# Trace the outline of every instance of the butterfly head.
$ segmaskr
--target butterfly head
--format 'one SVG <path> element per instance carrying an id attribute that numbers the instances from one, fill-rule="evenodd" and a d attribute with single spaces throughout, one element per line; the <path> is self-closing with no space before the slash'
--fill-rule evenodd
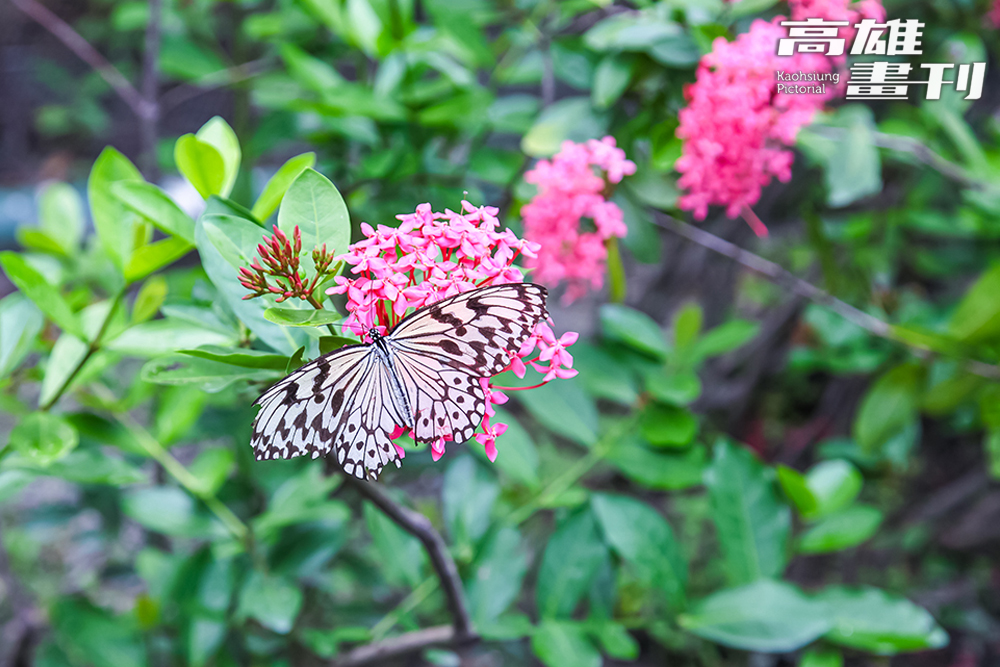
<path id="1" fill-rule="evenodd" d="M 380 332 L 378 328 L 369 328 L 368 336 L 372 343 L 374 343 L 383 338 L 385 336 Z"/>

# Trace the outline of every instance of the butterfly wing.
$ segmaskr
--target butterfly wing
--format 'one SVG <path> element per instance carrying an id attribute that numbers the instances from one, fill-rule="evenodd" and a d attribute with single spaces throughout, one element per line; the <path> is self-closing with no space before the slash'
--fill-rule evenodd
<path id="1" fill-rule="evenodd" d="M 357 345 L 342 348 L 312 361 L 269 388 L 255 403 L 262 406 L 254 421 L 251 444 L 258 459 L 285 459 L 303 455 L 320 456 L 334 449 L 344 470 L 363 479 L 370 470 L 376 477 L 384 465 L 399 458 L 389 438 L 396 423 L 405 423 L 391 396 L 389 371 L 370 346 Z"/>
<path id="2" fill-rule="evenodd" d="M 420 442 L 430 442 L 442 436 L 461 442 L 469 439 L 482 420 L 487 403 L 479 380 L 502 371 L 540 321 L 548 316 L 545 306 L 547 291 L 544 287 L 528 283 L 512 283 L 481 288 L 460 294 L 419 309 L 399 323 L 385 339 L 393 352 L 395 370 L 414 413 L 414 439 Z"/>

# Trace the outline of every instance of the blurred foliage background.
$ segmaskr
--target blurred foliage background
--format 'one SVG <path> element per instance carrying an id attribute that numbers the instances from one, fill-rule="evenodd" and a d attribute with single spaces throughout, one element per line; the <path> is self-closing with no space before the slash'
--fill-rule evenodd
<path id="1" fill-rule="evenodd" d="M 0 259 L 5 278 L 0 306 L 0 665 L 394 665 L 694 665 L 991 664 L 1000 658 L 1000 486 L 1000 135 L 996 29 L 987 21 L 988 3 L 963 0 L 886 1 L 888 16 L 925 20 L 924 62 L 989 61 L 983 99 L 837 104 L 800 135 L 792 182 L 772 184 L 755 210 L 772 232 L 764 241 L 717 211 L 693 230 L 676 207 L 677 116 L 699 60 L 716 37 L 735 38 L 755 19 L 788 11 L 775 0 L 565 0 L 13 0 L 0 4 Z M 556 328 L 585 334 L 571 350 L 580 376 L 514 397 L 494 465 L 473 442 L 434 464 L 425 448 L 410 451 L 401 470 L 386 470 L 382 505 L 318 461 L 254 462 L 248 443 L 257 393 L 323 346 L 317 335 L 264 317 L 265 303 L 242 301 L 233 258 L 248 256 L 279 208 L 303 201 L 292 182 L 310 166 L 326 177 L 313 183 L 332 209 L 345 203 L 355 240 L 360 222 L 390 224 L 422 202 L 458 210 L 461 200 L 500 207 L 500 220 L 518 230 L 519 209 L 535 193 L 522 174 L 561 145 L 611 134 L 639 168 L 613 192 L 629 231 L 611 256 L 607 289 L 563 306 L 551 298 Z M 422 543 L 384 511 L 386 503 L 426 515 L 458 572 L 477 642 L 448 629 L 458 618 Z M 415 649 L 365 661 L 364 646 L 396 647 L 409 636 Z"/>

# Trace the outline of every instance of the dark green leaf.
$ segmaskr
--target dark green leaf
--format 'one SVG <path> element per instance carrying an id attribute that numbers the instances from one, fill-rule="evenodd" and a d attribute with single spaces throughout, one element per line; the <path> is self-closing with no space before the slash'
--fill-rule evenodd
<path id="1" fill-rule="evenodd" d="M 919 364 L 903 364 L 887 372 L 874 383 L 864 397 L 856 415 L 853 429 L 855 439 L 862 448 L 870 452 L 879 451 L 889 439 L 917 417 L 920 396 L 923 390 L 925 371 Z"/>
<path id="2" fill-rule="evenodd" d="M 576 513 L 561 524 L 549 540 L 543 555 L 536 585 L 536 596 L 539 615 L 543 618 L 569 617 L 590 586 L 590 582 L 606 555 L 606 550 L 592 512 L 587 510 Z"/>
<path id="3" fill-rule="evenodd" d="M 466 585 L 470 613 L 477 628 L 493 624 L 510 606 L 517 598 L 520 592 L 522 582 L 527 570 L 527 556 L 521 544 L 521 536 L 515 528 L 505 526 L 486 539 L 472 567 L 470 578 Z"/>
<path id="4" fill-rule="evenodd" d="M 710 330 L 694 343 L 691 353 L 697 363 L 706 358 L 717 356 L 738 348 L 742 346 L 757 336 L 761 326 L 757 323 L 744 320 L 731 320 Z"/>
<path id="5" fill-rule="evenodd" d="M 185 354 L 173 354 L 152 359 L 143 366 L 141 376 L 143 381 L 170 385 L 194 385 L 204 391 L 211 393 L 218 392 L 236 382 L 247 381 L 269 383 L 279 378 L 279 374 L 267 369 L 247 368 L 195 357 Z"/>
<path id="6" fill-rule="evenodd" d="M 472 456 L 462 456 L 454 459 L 449 465 L 445 473 L 442 497 L 444 517 L 449 533 L 456 544 L 460 545 L 476 542 L 487 530 L 493 505 L 499 493 L 499 487 L 494 473 Z"/>
<path id="7" fill-rule="evenodd" d="M 208 515 L 198 509 L 194 500 L 186 493 L 177 487 L 154 487 L 134 491 L 126 495 L 123 505 L 123 511 L 129 516 L 148 529 L 168 535 L 187 537 L 206 537 L 219 534 L 222 529 L 221 525 L 213 522 Z"/>
<path id="8" fill-rule="evenodd" d="M 241 618 L 252 618 L 268 629 L 279 634 L 286 634 L 290 632 L 304 600 L 301 591 L 294 583 L 275 576 L 253 571 L 244 583 L 240 593 L 237 616 Z"/>
<path id="9" fill-rule="evenodd" d="M 603 335 L 609 339 L 618 341 L 635 349 L 659 359 L 665 359 L 669 351 L 661 328 L 652 318 L 641 312 L 619 304 L 606 304 L 601 307 L 600 316 Z"/>
<path id="10" fill-rule="evenodd" d="M 698 421 L 690 411 L 685 408 L 655 403 L 651 403 L 643 410 L 640 421 L 640 433 L 651 445 L 669 447 L 683 447 L 689 445 L 693 440 L 698 430 Z"/>
<path id="11" fill-rule="evenodd" d="M 635 60 L 628 54 L 611 54 L 604 57 L 595 70 L 592 91 L 592 101 L 594 106 L 600 109 L 604 109 L 613 105 L 621 96 L 627 88 L 631 80 Z"/>
<path id="12" fill-rule="evenodd" d="M 72 659 L 74 664 L 99 665 L 110 667 L 143 667 L 148 664 L 142 637 L 131 615 L 114 616 L 83 601 L 73 598 L 57 599 L 51 611 L 52 628 L 59 644 Z"/>
<path id="13" fill-rule="evenodd" d="M 606 621 L 587 629 L 599 643 L 603 651 L 610 657 L 622 660 L 635 660 L 639 655 L 640 648 L 638 643 L 625 627 L 618 623 Z"/>
<path id="14" fill-rule="evenodd" d="M 535 419 L 553 432 L 587 447 L 593 446 L 598 436 L 598 415 L 593 401 L 587 396 L 578 383 L 573 380 L 559 379 L 531 390 L 522 397 L 522 404 Z"/>
<path id="15" fill-rule="evenodd" d="M 367 502 L 364 505 L 364 517 L 377 552 L 379 565 L 387 580 L 394 584 L 415 587 L 421 582 L 426 561 L 426 553 L 418 540 L 397 525 L 373 505 Z"/>
<path id="16" fill-rule="evenodd" d="M 206 345 L 195 349 L 180 350 L 181 353 L 200 358 L 240 367 L 283 371 L 287 368 L 288 357 L 246 348 L 231 348 L 214 345 Z"/>
<path id="17" fill-rule="evenodd" d="M 543 620 L 533 635 L 531 641 L 532 652 L 548 667 L 600 667 L 602 663 L 601 654 L 589 639 L 580 625 L 576 623 L 548 620 Z"/>
<path id="18" fill-rule="evenodd" d="M 646 377 L 646 389 L 657 400 L 671 405 L 682 406 L 690 404 L 700 396 L 702 387 L 699 377 L 693 371 L 663 372 L 651 374 Z"/>
<path id="19" fill-rule="evenodd" d="M 682 453 L 664 453 L 652 450 L 636 437 L 626 438 L 614 445 L 608 455 L 608 460 L 632 480 L 648 488 L 667 490 L 681 490 L 701 485 L 706 464 L 706 450 L 702 447 L 693 447 Z"/>
<path id="20" fill-rule="evenodd" d="M 734 585 L 749 583 L 758 579 L 780 575 L 787 561 L 787 550 L 791 519 L 789 509 L 777 496 L 767 470 L 748 450 L 722 440 L 715 447 L 713 463 L 705 473 L 705 483 L 709 490 L 713 518 L 724 557 L 725 568 L 729 582 Z"/>
<path id="21" fill-rule="evenodd" d="M 825 605 L 809 599 L 791 584 L 764 579 L 742 587 L 717 592 L 695 605 L 693 609 L 679 618 L 680 627 L 696 635 L 730 647 L 752 651 L 782 653 L 797 650 L 827 633 L 834 624 L 827 618 Z"/>
<path id="22" fill-rule="evenodd" d="M 833 629 L 827 633 L 825 638 L 829 641 L 853 648 L 884 655 L 892 655 L 897 653 L 940 648 L 948 644 L 949 639 L 947 634 L 927 611 L 906 599 L 872 588 L 852 589 L 833 585 L 816 597 L 817 603 L 825 605 L 825 614 L 832 620 Z"/>

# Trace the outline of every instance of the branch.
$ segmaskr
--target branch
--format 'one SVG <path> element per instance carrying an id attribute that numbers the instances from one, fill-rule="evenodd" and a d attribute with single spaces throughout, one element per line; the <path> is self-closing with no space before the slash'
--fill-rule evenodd
<path id="1" fill-rule="evenodd" d="M 704 230 L 682 222 L 659 211 L 654 211 L 654 223 L 699 245 L 734 260 L 748 269 L 765 277 L 795 294 L 808 299 L 835 312 L 854 324 L 879 337 L 903 344 L 926 354 L 931 349 L 921 347 L 896 335 L 891 325 L 835 297 L 829 293 L 797 277 L 777 264 L 741 248 Z M 965 359 L 966 368 L 972 373 L 989 379 L 1000 379 L 1000 367 L 979 361 Z"/>
<path id="2" fill-rule="evenodd" d="M 469 641 L 469 637 L 463 638 L 453 626 L 436 626 L 430 628 L 403 634 L 386 640 L 359 647 L 332 662 L 330 667 L 358 667 L 374 663 L 382 663 L 392 658 L 415 652 L 432 646 L 453 645 Z"/>
<path id="3" fill-rule="evenodd" d="M 378 484 L 360 480 L 350 475 L 344 474 L 345 481 L 360 494 L 373 503 L 399 526 L 419 540 L 426 550 L 443 589 L 452 618 L 454 632 L 450 640 L 454 642 L 471 642 L 478 638 L 472 626 L 457 568 L 448 551 L 444 540 L 425 516 L 398 504 L 387 495 Z"/>
<path id="4" fill-rule="evenodd" d="M 92 67 L 103 78 L 138 117 L 145 118 L 154 111 L 152 107 L 118 69 L 105 58 L 88 42 L 68 24 L 36 0 L 10 0 L 15 7 L 44 27 L 82 60 Z"/>
<path id="5" fill-rule="evenodd" d="M 211 73 L 200 78 L 175 87 L 165 93 L 160 99 L 160 108 L 165 111 L 177 106 L 208 92 L 258 76 L 268 70 L 271 65 L 271 59 L 265 57 Z"/>

